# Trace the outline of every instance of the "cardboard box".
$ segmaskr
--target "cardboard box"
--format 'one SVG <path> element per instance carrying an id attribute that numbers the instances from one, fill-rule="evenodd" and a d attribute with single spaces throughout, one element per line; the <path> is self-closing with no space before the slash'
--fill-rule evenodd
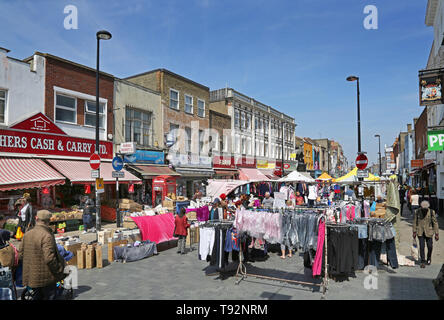
<path id="1" fill-rule="evenodd" d="M 96 260 L 95 249 L 96 245 L 88 245 L 88 247 L 86 250 L 86 269 L 90 269 L 95 267 L 96 265 Z"/>
<path id="2" fill-rule="evenodd" d="M 84 242 L 83 244 L 82 242 L 80 250 L 77 251 L 77 268 L 80 269 L 84 269 L 86 266 L 86 252 L 87 246 Z"/>
<path id="3" fill-rule="evenodd" d="M 65 250 L 69 251 L 73 253 L 73 257 L 71 260 L 67 261 L 67 265 L 71 265 L 76 266 L 77 264 L 77 253 L 80 249 L 81 250 L 82 243 L 75 243 L 77 244 L 65 245 L 64 246 Z"/>
<path id="4" fill-rule="evenodd" d="M 188 230 L 188 234 L 186 240 L 186 245 L 190 246 L 188 245 L 192 244 L 199 243 L 199 228 L 193 228 L 195 229 L 190 229 Z"/>
<path id="5" fill-rule="evenodd" d="M 128 202 L 128 204 L 124 203 L 120 203 L 122 204 L 119 204 L 119 208 L 122 209 L 128 210 L 132 207 L 131 206 Z"/>
<path id="6" fill-rule="evenodd" d="M 108 262 L 111 263 L 114 261 L 114 247 L 123 244 L 125 245 L 128 244 L 128 240 L 117 240 L 119 241 L 115 241 L 109 242 L 107 243 L 108 247 Z"/>
<path id="7" fill-rule="evenodd" d="M 102 246 L 98 245 L 95 249 L 96 263 L 97 268 L 103 268 L 103 253 Z"/>
<path id="8" fill-rule="evenodd" d="M 125 204 L 129 204 L 131 200 L 129 199 L 121 199 L 120 203 Z"/>
<path id="9" fill-rule="evenodd" d="M 99 231 L 98 234 L 98 243 L 101 245 L 105 244 L 108 240 L 108 238 L 112 236 L 111 231 L 105 230 L 103 231 Z"/>
<path id="10" fill-rule="evenodd" d="M 123 223 L 123 227 L 128 229 L 132 229 L 137 228 L 137 224 L 133 221 L 124 221 Z"/>

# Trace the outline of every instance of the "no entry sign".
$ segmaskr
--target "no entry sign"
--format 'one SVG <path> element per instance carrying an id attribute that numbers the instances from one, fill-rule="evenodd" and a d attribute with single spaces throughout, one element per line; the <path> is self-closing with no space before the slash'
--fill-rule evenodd
<path id="1" fill-rule="evenodd" d="M 90 156 L 90 162 L 89 160 L 90 165 L 93 170 L 98 170 L 100 166 L 101 162 L 101 160 L 98 154 L 95 153 Z"/>
<path id="2" fill-rule="evenodd" d="M 356 159 L 356 165 L 358 169 L 363 170 L 367 167 L 368 163 L 368 158 L 364 155 L 366 154 L 359 154 Z"/>

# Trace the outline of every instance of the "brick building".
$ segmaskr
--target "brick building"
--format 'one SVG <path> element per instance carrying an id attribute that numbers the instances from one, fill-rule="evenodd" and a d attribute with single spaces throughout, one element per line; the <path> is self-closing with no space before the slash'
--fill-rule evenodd
<path id="1" fill-rule="evenodd" d="M 165 69 L 157 69 L 128 77 L 124 79 L 144 87 L 160 92 L 163 115 L 163 133 L 175 141 L 174 145 L 169 149 L 167 158 L 181 176 L 178 180 L 177 194 L 191 198 L 198 189 L 204 193 L 205 189 L 202 183 L 207 179 L 213 176 L 212 162 L 209 156 L 209 101 L 210 93 L 208 87 Z"/>

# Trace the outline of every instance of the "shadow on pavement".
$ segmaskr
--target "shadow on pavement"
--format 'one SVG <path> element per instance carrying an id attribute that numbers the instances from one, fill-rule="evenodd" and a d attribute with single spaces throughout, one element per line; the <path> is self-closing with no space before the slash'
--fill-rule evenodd
<path id="1" fill-rule="evenodd" d="M 74 298 L 76 298 L 81 294 L 85 292 L 90 291 L 92 287 L 88 286 L 80 286 L 76 289 L 74 289 Z"/>
<path id="2" fill-rule="evenodd" d="M 388 300 L 438 300 L 436 293 L 433 286 L 432 279 L 417 278 L 409 277 L 389 277 L 389 286 L 390 290 Z"/>

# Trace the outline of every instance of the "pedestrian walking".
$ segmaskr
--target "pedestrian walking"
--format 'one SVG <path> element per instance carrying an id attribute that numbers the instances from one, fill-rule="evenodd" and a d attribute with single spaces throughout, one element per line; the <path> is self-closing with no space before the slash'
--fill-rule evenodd
<path id="1" fill-rule="evenodd" d="M 410 197 L 411 209 L 412 215 L 419 207 L 419 194 L 414 190 L 412 190 Z"/>
<path id="2" fill-rule="evenodd" d="M 433 246 L 433 235 L 435 235 L 435 240 L 438 241 L 439 239 L 439 228 L 437 219 L 435 211 L 432 209 L 430 209 L 430 203 L 427 201 L 421 201 L 421 208 L 415 210 L 414 217 L 412 225 L 413 231 L 413 238 L 416 238 L 418 235 L 420 250 L 421 268 L 425 268 L 425 264 L 430 265 L 431 261 Z M 427 244 L 427 259 L 425 259 L 425 244 Z"/>
<path id="3" fill-rule="evenodd" d="M 183 206 L 177 216 L 176 214 L 175 220 L 175 224 L 174 237 L 175 237 L 179 238 L 178 243 L 178 249 L 177 253 L 183 254 L 187 253 L 185 251 L 186 238 L 188 233 L 188 229 L 190 226 L 186 214 L 186 210 Z"/>
<path id="4" fill-rule="evenodd" d="M 36 225 L 24 235 L 19 253 L 20 258 L 23 262 L 23 285 L 32 288 L 35 293 L 34 300 L 55 300 L 57 297 L 57 283 L 67 276 L 64 273 L 65 261 L 60 255 L 57 247 L 52 229 L 49 226 L 50 218 L 52 215 L 48 210 L 39 210 L 36 216 Z"/>
<path id="5" fill-rule="evenodd" d="M 405 197 L 406 191 L 405 186 L 402 186 L 402 184 L 399 188 L 400 207 L 400 215 L 402 216 L 404 204 L 405 204 Z"/>

